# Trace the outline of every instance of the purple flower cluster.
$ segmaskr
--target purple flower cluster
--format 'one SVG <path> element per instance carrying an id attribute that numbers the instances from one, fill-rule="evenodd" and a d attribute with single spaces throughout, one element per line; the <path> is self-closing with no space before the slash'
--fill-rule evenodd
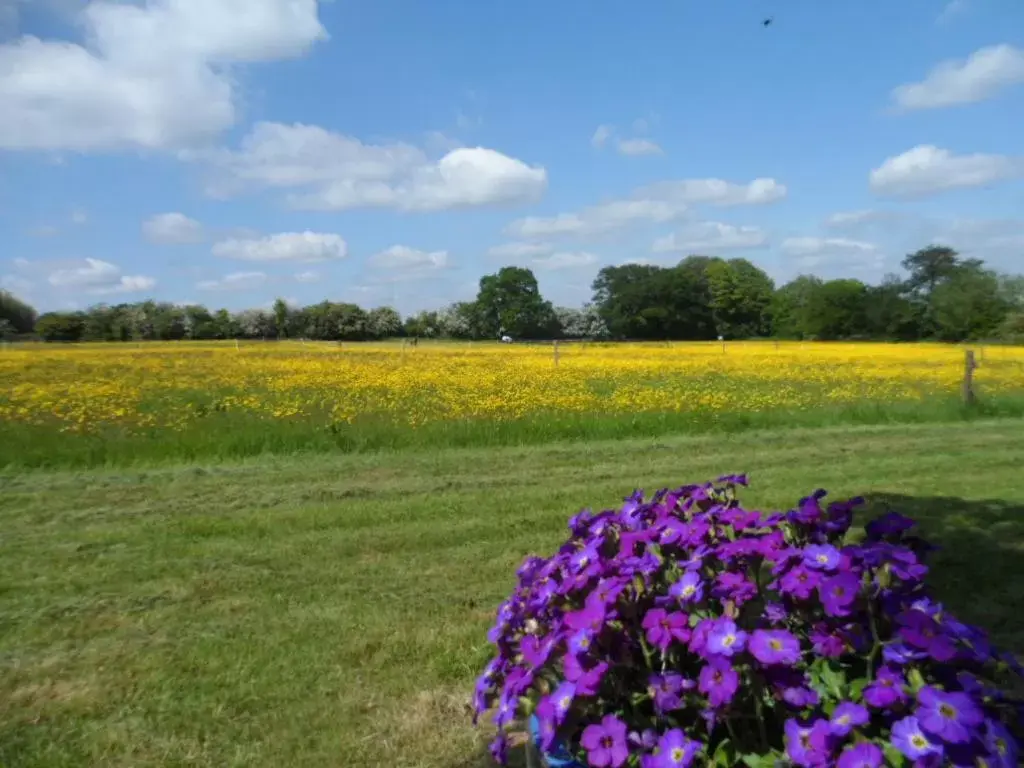
<path id="1" fill-rule="evenodd" d="M 590 768 L 681 768 L 691 765 L 774 765 L 776 760 L 803 767 L 875 768 L 904 761 L 910 766 L 1017 766 L 1024 672 L 1013 657 L 995 650 L 982 631 L 959 621 L 932 598 L 925 584 L 924 542 L 908 535 L 914 521 L 891 512 L 869 523 L 861 536 L 850 528 L 859 499 L 823 506 L 824 490 L 807 497 L 788 513 L 748 512 L 735 497 L 746 476 L 732 475 L 711 483 L 630 496 L 619 510 L 584 511 L 569 520 L 570 537 L 551 558 L 529 557 L 519 569 L 516 589 L 501 606 L 488 637 L 498 651 L 478 680 L 473 701 L 477 715 L 490 711 L 498 730 L 491 752 L 504 762 L 509 731 L 517 717 L 534 716 L 541 750 L 566 752 Z"/>

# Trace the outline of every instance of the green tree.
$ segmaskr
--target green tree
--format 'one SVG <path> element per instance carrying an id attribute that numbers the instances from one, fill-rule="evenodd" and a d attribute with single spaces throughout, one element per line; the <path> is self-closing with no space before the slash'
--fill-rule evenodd
<path id="1" fill-rule="evenodd" d="M 13 330 L 9 334 L 27 334 L 33 331 L 37 316 L 35 309 L 6 290 L 0 290 L 0 320 L 6 321 Z"/>
<path id="2" fill-rule="evenodd" d="M 805 311 L 805 329 L 809 337 L 824 340 L 847 339 L 866 335 L 866 308 L 868 293 L 867 286 L 859 280 L 851 279 L 837 279 L 822 283 L 810 293 Z"/>
<path id="3" fill-rule="evenodd" d="M 823 284 L 821 280 L 815 276 L 801 275 L 776 290 L 771 303 L 772 333 L 779 338 L 804 339 L 811 335 L 808 311 L 811 304 L 811 298 Z"/>
<path id="4" fill-rule="evenodd" d="M 215 338 L 222 339 L 230 339 L 235 338 L 241 333 L 235 320 L 227 309 L 221 308 L 214 313 L 213 318 L 213 325 Z"/>
<path id="5" fill-rule="evenodd" d="M 717 335 L 729 338 L 745 338 L 765 335 L 770 332 L 770 309 L 775 288 L 774 283 L 766 273 L 745 259 L 733 259 L 728 261 L 716 260 L 708 264 L 706 270 L 709 294 L 709 303 Z"/>
<path id="6" fill-rule="evenodd" d="M 272 311 L 274 316 L 277 333 L 279 338 L 286 337 L 288 334 L 290 315 L 290 309 L 283 298 L 278 298 L 274 301 Z"/>
<path id="7" fill-rule="evenodd" d="M 950 276 L 936 286 L 931 296 L 932 315 L 939 338 L 946 341 L 960 341 L 968 339 L 989 338 L 996 336 L 1011 308 L 1008 302 L 999 295 L 1000 287 L 998 277 L 993 273 L 971 264 L 959 268 Z"/>
<path id="8" fill-rule="evenodd" d="M 475 303 L 478 309 L 482 333 L 493 338 L 505 334 L 524 339 L 548 337 L 554 334 L 556 322 L 551 304 L 542 298 L 536 278 L 530 269 L 519 267 L 503 267 L 498 273 L 481 278 Z"/>
<path id="9" fill-rule="evenodd" d="M 398 335 L 402 328 L 402 320 L 398 312 L 390 307 L 381 307 L 370 310 L 367 314 L 366 321 L 367 334 L 372 337 L 381 339 L 393 337 Z"/>
<path id="10" fill-rule="evenodd" d="M 909 341 L 920 338 L 922 330 L 922 319 L 920 309 L 906 294 L 904 282 L 894 275 L 887 275 L 879 285 L 868 287 L 865 312 L 866 333 L 874 338 L 890 340 Z"/>
<path id="11" fill-rule="evenodd" d="M 80 312 L 49 312 L 40 316 L 36 322 L 35 330 L 43 340 L 50 342 L 76 342 L 82 339 L 85 328 L 85 314 Z"/>

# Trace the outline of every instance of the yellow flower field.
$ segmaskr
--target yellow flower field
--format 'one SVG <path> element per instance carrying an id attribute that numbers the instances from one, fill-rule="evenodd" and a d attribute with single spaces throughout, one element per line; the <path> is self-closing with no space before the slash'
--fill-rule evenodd
<path id="1" fill-rule="evenodd" d="M 845 407 L 925 404 L 956 399 L 963 372 L 964 348 L 929 344 L 908 345 L 747 342 L 644 344 L 561 344 L 556 367 L 552 345 L 500 345 L 491 343 L 343 344 L 284 342 L 170 343 L 12 346 L 0 351 L 0 422 L 10 428 L 18 424 L 34 432 L 131 437 L 167 435 L 245 422 L 250 431 L 256 423 L 271 431 L 280 424 L 345 431 L 371 425 L 410 430 L 451 423 L 502 424 L 533 419 L 639 418 L 648 415 L 699 416 L 708 423 L 727 415 L 787 412 L 811 414 Z M 990 347 L 979 351 L 978 387 L 986 398 L 1024 397 L 1024 348 Z"/>

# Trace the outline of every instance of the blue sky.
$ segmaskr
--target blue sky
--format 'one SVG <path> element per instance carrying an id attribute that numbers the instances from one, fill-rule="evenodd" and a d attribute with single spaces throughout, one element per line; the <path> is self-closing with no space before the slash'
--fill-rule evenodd
<path id="1" fill-rule="evenodd" d="M 241 308 L 267 305 L 276 295 L 301 304 L 328 298 L 414 311 L 473 297 L 479 277 L 508 263 L 533 267 L 547 296 L 559 304 L 580 305 L 599 267 L 633 261 L 670 264 L 690 253 L 748 257 L 781 282 L 803 272 L 877 280 L 916 247 L 940 240 L 1004 270 L 1024 271 L 1024 6 L 1019 0 L 787 0 L 650 0 L 642 5 L 592 0 L 473 2 L 466 0 L 148 0 L 144 2 L 0 0 L 0 282 L 44 310 L 147 298 Z"/>

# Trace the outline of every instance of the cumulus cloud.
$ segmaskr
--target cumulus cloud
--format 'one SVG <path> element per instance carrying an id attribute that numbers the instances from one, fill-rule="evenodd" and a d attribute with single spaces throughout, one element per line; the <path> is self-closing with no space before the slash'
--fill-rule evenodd
<path id="1" fill-rule="evenodd" d="M 764 246 L 768 240 L 767 234 L 761 228 L 749 226 L 738 226 L 717 222 L 700 222 L 656 240 L 651 249 L 656 253 L 713 251 L 750 249 Z"/>
<path id="2" fill-rule="evenodd" d="M 981 186 L 1024 175 L 1024 158 L 978 153 L 958 156 L 948 150 L 931 145 L 919 145 L 899 155 L 888 158 L 877 168 L 871 171 L 869 179 L 871 189 L 878 194 L 896 196 L 922 196 L 946 190 Z"/>
<path id="3" fill-rule="evenodd" d="M 787 238 L 780 244 L 780 251 L 803 268 L 811 268 L 828 264 L 836 264 L 857 269 L 880 267 L 885 258 L 876 244 L 864 241 L 845 238 L 805 236 Z"/>
<path id="4" fill-rule="evenodd" d="M 617 148 L 620 154 L 629 156 L 658 155 L 663 154 L 662 148 L 656 143 L 650 140 L 642 138 L 622 139 L 617 144 Z"/>
<path id="5" fill-rule="evenodd" d="M 143 222 L 142 229 L 144 236 L 151 242 L 159 244 L 188 244 L 202 241 L 205 235 L 202 225 L 197 221 L 179 212 L 170 212 L 155 215 Z"/>
<path id="6" fill-rule="evenodd" d="M 598 260 L 597 256 L 590 252 L 556 252 L 546 256 L 537 257 L 532 260 L 532 265 L 541 271 L 557 271 L 582 268 L 595 264 Z"/>
<path id="7" fill-rule="evenodd" d="M 614 128 L 610 125 L 599 125 L 595 131 L 591 138 L 591 145 L 595 148 L 602 148 L 612 136 L 614 133 Z"/>
<path id="8" fill-rule="evenodd" d="M 965 59 L 950 60 L 940 63 L 922 81 L 898 86 L 892 91 L 892 99 L 896 106 L 905 110 L 931 109 L 981 101 L 994 96 L 1001 90 L 1024 82 L 1024 51 L 1007 44 L 1002 44 L 979 49 Z"/>
<path id="9" fill-rule="evenodd" d="M 240 260 L 258 262 L 313 262 L 344 259 L 348 254 L 347 243 L 342 237 L 336 234 L 305 231 L 300 233 L 282 233 L 256 238 L 231 238 L 215 243 L 212 249 L 213 255 Z"/>
<path id="10" fill-rule="evenodd" d="M 17 275 L 8 274 L 0 276 L 0 288 L 11 292 L 15 294 L 24 296 L 32 291 L 34 285 L 31 281 Z"/>
<path id="11" fill-rule="evenodd" d="M 879 216 L 879 212 L 869 209 L 860 209 L 862 210 L 845 211 L 837 212 L 828 216 L 825 222 L 827 227 L 840 229 L 849 227 L 853 227 L 872 220 Z"/>
<path id="12" fill-rule="evenodd" d="M 493 258 L 498 259 L 518 259 L 534 257 L 551 253 L 554 249 L 552 245 L 546 243 L 528 242 L 511 242 L 493 246 L 488 249 L 488 255 Z"/>
<path id="13" fill-rule="evenodd" d="M 310 283 L 318 281 L 320 277 L 319 273 L 312 271 L 303 271 L 294 275 L 294 279 L 298 282 L 303 283 Z"/>
<path id="14" fill-rule="evenodd" d="M 251 272 L 238 272 L 225 275 L 219 279 L 199 281 L 196 285 L 197 289 L 204 291 L 241 291 L 250 290 L 261 285 L 266 281 L 267 275 L 262 272 L 255 271 Z"/>
<path id="15" fill-rule="evenodd" d="M 944 6 L 942 10 L 936 19 L 936 23 L 943 24 L 948 22 L 967 11 L 969 5 L 968 0 L 950 0 Z"/>
<path id="16" fill-rule="evenodd" d="M 641 137 L 628 138 L 624 137 L 616 138 L 616 127 L 607 123 L 598 126 L 591 138 L 591 146 L 597 149 L 603 149 L 611 139 L 615 138 L 614 147 L 619 154 L 630 156 L 657 155 L 663 154 L 663 149 L 655 142 L 649 139 Z M 648 126 L 648 120 L 639 118 L 633 121 L 633 132 L 638 133 L 646 133 Z"/>
<path id="17" fill-rule="evenodd" d="M 317 0 L 148 0 L 143 4 L 95 0 L 81 9 L 79 22 L 84 30 L 84 44 L 26 36 L 0 47 L 0 149 L 27 149 L 108 150 L 126 148 L 165 149 L 206 141 L 235 124 L 238 98 L 231 66 L 299 56 L 328 35 L 319 20 Z"/>
<path id="18" fill-rule="evenodd" d="M 369 257 L 368 265 L 378 269 L 397 270 L 430 271 L 442 269 L 449 267 L 447 251 L 435 251 L 429 252 L 402 245 L 394 245 Z"/>
<path id="19" fill-rule="evenodd" d="M 183 158 L 206 163 L 212 171 L 209 191 L 216 196 L 229 196 L 253 188 L 285 190 L 290 206 L 310 210 L 342 210 L 365 207 L 381 207 L 412 211 L 429 211 L 528 202 L 539 199 L 547 187 L 547 171 L 485 147 L 458 147 L 435 160 L 419 147 L 401 142 L 372 144 L 313 125 L 259 122 L 242 141 L 238 150 L 184 153 Z"/>
<path id="20" fill-rule="evenodd" d="M 599 204 L 574 213 L 564 213 L 551 217 L 525 217 L 509 223 L 505 231 L 509 236 L 527 239 L 601 234 L 642 223 L 663 223 L 679 219 L 689 212 L 691 205 L 704 204 L 723 206 L 767 204 L 780 199 L 786 195 L 786 187 L 773 179 L 756 179 L 746 184 L 737 184 L 717 179 L 691 179 L 660 183 L 637 190 L 631 198 Z"/>
<path id="21" fill-rule="evenodd" d="M 74 289 L 97 295 L 107 294 L 139 292 L 151 289 L 156 283 L 155 278 L 139 275 L 123 275 L 121 269 L 113 263 L 87 257 L 81 265 L 54 270 L 48 277 L 48 282 L 54 287 L 66 289 Z"/>

